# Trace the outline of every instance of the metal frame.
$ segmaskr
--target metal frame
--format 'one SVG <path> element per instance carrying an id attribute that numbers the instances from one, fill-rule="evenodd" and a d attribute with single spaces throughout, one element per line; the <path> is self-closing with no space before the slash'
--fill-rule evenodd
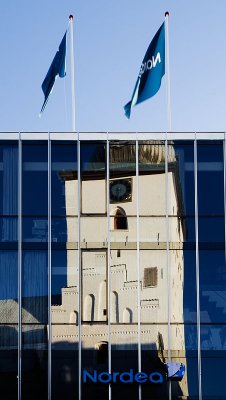
<path id="1" fill-rule="evenodd" d="M 169 173 L 168 166 L 168 133 L 166 133 L 165 142 L 165 196 L 166 218 L 166 259 L 167 281 L 167 287 L 168 307 L 168 311 L 167 309 L 168 315 L 168 361 L 171 362 L 171 296 L 170 275 L 170 258 L 169 237 L 169 204 L 168 183 L 168 171 Z M 172 396 L 171 380 L 170 382 L 169 380 L 169 400 L 171 400 Z"/>
<path id="2" fill-rule="evenodd" d="M 108 360 L 109 372 L 111 372 L 111 332 L 110 309 L 110 209 L 109 182 L 110 182 L 109 159 L 109 144 L 111 140 L 126 141 L 135 141 L 136 145 L 136 186 L 137 196 L 136 200 L 137 216 L 137 265 L 138 287 L 137 300 L 138 298 L 138 367 L 141 371 L 141 332 L 140 309 L 139 305 L 140 299 L 140 287 L 139 283 L 140 277 L 139 226 L 139 142 L 147 140 L 162 140 L 165 144 L 166 203 L 166 228 L 167 246 L 166 250 L 167 268 L 168 306 L 168 352 L 169 362 L 171 357 L 170 328 L 171 319 L 170 300 L 170 265 L 169 232 L 168 179 L 168 142 L 175 140 L 191 140 L 194 144 L 194 172 L 195 194 L 195 225 L 196 247 L 196 272 L 197 306 L 198 370 L 199 400 L 202 400 L 202 381 L 200 329 L 200 302 L 199 279 L 199 245 L 198 222 L 198 185 L 197 144 L 197 140 L 223 140 L 224 174 L 224 204 L 226 212 L 226 132 L 164 132 L 116 133 L 112 132 L 110 133 L 100 132 L 92 133 L 86 132 L 82 133 L 66 132 L 39 132 L 14 132 L 6 133 L 0 132 L 0 140 L 18 140 L 18 400 L 21 400 L 22 374 L 22 359 L 21 355 L 22 349 L 22 142 L 28 140 L 44 140 L 48 141 L 48 304 L 49 308 L 48 313 L 48 399 L 51 399 L 51 323 L 51 143 L 57 140 L 70 141 L 74 141 L 77 145 L 77 165 L 78 187 L 78 244 L 77 257 L 79 302 L 78 325 L 79 332 L 78 355 L 79 400 L 82 400 L 82 384 L 81 380 L 82 354 L 82 318 L 81 314 L 82 298 L 82 289 L 81 285 L 82 281 L 81 264 L 81 246 L 80 242 L 81 236 L 81 223 L 80 219 L 81 215 L 81 183 L 80 144 L 81 140 L 88 141 L 106 141 L 107 151 L 107 242 L 108 292 L 108 336 L 109 340 L 108 355 Z M 225 262 L 226 260 L 226 215 L 225 217 Z M 142 399 L 141 387 L 139 389 L 139 400 Z M 109 384 L 109 400 L 111 400 L 111 387 Z M 171 390 L 169 390 L 169 399 L 171 399 Z"/>
<path id="3" fill-rule="evenodd" d="M 137 326 L 138 330 L 138 372 L 142 372 L 142 367 L 141 346 L 141 315 L 140 302 L 141 298 L 140 293 L 140 238 L 139 234 L 140 230 L 139 221 L 139 143 L 137 139 L 136 142 L 136 225 L 137 233 L 136 231 L 137 246 L 137 250 L 136 254 L 137 258 L 137 278 L 138 282 L 137 289 L 137 312 L 138 322 Z M 139 400 L 142 400 L 142 388 L 140 384 L 139 385 Z"/>
<path id="4" fill-rule="evenodd" d="M 52 373 L 51 375 L 52 367 L 52 355 L 51 351 L 52 339 L 52 325 L 51 304 L 52 286 L 51 273 L 51 269 L 52 261 L 51 263 L 52 249 L 52 242 L 51 229 L 52 223 L 51 219 L 52 215 L 51 208 L 51 173 L 52 169 L 51 156 L 51 145 L 50 134 L 48 140 L 48 400 L 51 400 L 52 386 Z"/>
<path id="5" fill-rule="evenodd" d="M 106 176 L 107 180 L 107 199 L 106 197 L 107 203 L 107 313 L 108 333 L 108 371 L 110 374 L 112 370 L 111 347 L 111 282 L 110 259 L 111 254 L 110 241 L 110 157 L 109 136 L 107 132 L 107 141 L 106 154 L 107 164 L 106 166 L 107 172 Z M 109 385 L 109 400 L 111 400 L 112 396 L 112 388 L 110 383 Z"/>
<path id="6" fill-rule="evenodd" d="M 224 213 L 225 231 L 225 266 L 226 264 L 226 131 L 224 134 L 223 151 L 224 169 Z"/>
<path id="7" fill-rule="evenodd" d="M 80 151 L 80 140 L 78 132 L 77 141 L 77 167 L 78 189 L 78 239 L 77 258 L 78 280 L 78 337 L 79 341 L 78 346 L 78 384 L 79 382 L 78 394 L 79 400 L 81 400 L 82 396 L 82 378 L 81 374 L 82 362 L 82 343 L 81 339 L 82 335 L 82 317 L 81 313 L 82 309 L 82 282 L 81 259 L 81 242 L 80 244 L 81 238 L 81 174 Z"/>
<path id="8" fill-rule="evenodd" d="M 91 141 L 99 141 L 107 140 L 107 135 L 109 140 L 134 141 L 138 139 L 139 141 L 146 140 L 160 140 L 165 141 L 166 136 L 166 132 L 136 132 L 138 133 L 130 132 L 110 132 L 107 134 L 107 132 L 39 132 L 0 132 L 0 140 L 19 140 L 21 137 L 21 140 L 48 140 L 49 135 L 51 141 L 58 140 L 68 141 L 75 140 Z M 173 140 L 208 140 L 225 140 L 225 133 L 223 132 L 167 132 L 168 141 Z"/>
<path id="9" fill-rule="evenodd" d="M 22 143 L 20 134 L 19 132 L 18 153 L 18 400 L 21 400 L 21 378 L 22 366 L 21 362 L 22 362 L 21 356 L 22 348 Z"/>
<path id="10" fill-rule="evenodd" d="M 198 221 L 198 179 L 197 150 L 197 138 L 195 138 L 194 145 L 194 172 L 195 194 L 195 227 L 196 249 L 196 291 L 197 299 L 196 297 L 197 305 L 197 337 L 198 355 L 197 353 L 198 359 L 198 382 L 199 396 L 199 400 L 202 400 L 202 396 L 201 367 L 201 345 L 200 338 L 201 340 L 200 333 L 200 297 L 199 274 L 199 244 Z"/>

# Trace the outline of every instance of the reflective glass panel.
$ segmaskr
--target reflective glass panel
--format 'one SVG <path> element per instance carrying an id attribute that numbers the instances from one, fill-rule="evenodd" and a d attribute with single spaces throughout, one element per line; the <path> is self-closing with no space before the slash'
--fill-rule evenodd
<path id="1" fill-rule="evenodd" d="M 77 266 L 77 251 L 57 250 L 52 250 L 52 294 L 51 298 L 52 302 L 51 312 L 52 324 L 52 377 L 53 399 L 57 400 L 61 399 L 64 394 L 69 400 L 77 398 L 78 394 L 78 305 L 78 291 L 77 284 L 78 278 L 76 264 Z"/>
<path id="2" fill-rule="evenodd" d="M 1 387 L 2 393 L 7 393 L 7 398 L 17 398 L 18 372 L 18 284 L 17 280 L 18 274 L 18 255 L 17 251 L 4 250 L 0 252 L 0 367 Z"/>
<path id="3" fill-rule="evenodd" d="M 137 191 L 136 168 L 136 151 L 135 142 L 111 141 L 109 146 L 110 176 L 109 188 L 110 208 L 110 303 L 111 358 L 112 371 L 125 372 L 131 369 L 136 373 L 138 370 L 138 330 L 137 326 L 138 318 L 138 309 L 137 305 L 138 295 L 137 240 Z M 112 385 L 112 393 L 113 399 L 128 396 L 132 399 L 137 399 L 138 393 L 138 384 L 123 384 L 120 381 Z"/>
<path id="4" fill-rule="evenodd" d="M 106 214 L 106 182 L 105 178 L 106 174 L 106 146 L 104 143 L 88 142 L 90 143 L 82 142 L 81 143 L 81 210 L 82 214 Z"/>
<path id="5" fill-rule="evenodd" d="M 199 141 L 197 146 L 198 170 L 198 210 L 199 216 L 224 216 L 224 179 L 223 156 L 223 142 L 219 141 L 211 141 L 205 142 Z"/>
<path id="6" fill-rule="evenodd" d="M 148 141 L 144 142 L 139 142 L 139 212 L 140 216 L 165 216 L 166 212 L 165 197 L 166 199 L 165 188 L 165 182 L 166 178 L 165 173 L 165 143 L 158 141 Z M 170 151 L 170 160 L 174 161 L 175 157 L 172 145 Z M 172 179 L 172 173 L 170 173 L 169 179 Z"/>
<path id="7" fill-rule="evenodd" d="M 200 317 L 202 322 L 208 323 L 212 322 L 214 323 L 225 322 L 226 298 L 226 293 L 225 284 L 226 280 L 225 259 L 225 250 L 216 250 L 203 250 L 199 252 L 200 278 L 200 303 L 201 313 Z"/>
<path id="8" fill-rule="evenodd" d="M 32 398 L 36 400 L 41 399 L 48 399 L 48 384 L 47 351 L 47 325 L 36 324 L 36 322 L 33 326 L 32 320 L 30 324 L 23 324 L 22 329 L 22 351 L 21 355 L 22 359 L 22 388 L 21 386 L 22 394 L 21 398 L 27 400 Z"/>
<path id="9" fill-rule="evenodd" d="M 78 301 L 78 269 L 77 265 L 78 259 L 77 249 L 78 227 L 78 192 L 77 169 L 77 145 L 75 141 L 52 141 L 51 148 L 51 178 L 52 182 L 51 191 L 51 207 L 52 211 L 51 220 L 52 251 L 51 260 L 51 281 L 52 291 L 51 295 L 52 343 L 52 399 L 59 400 L 63 398 L 70 400 L 78 398 L 78 320 L 79 316 Z"/>
<path id="10" fill-rule="evenodd" d="M 22 200 L 22 212 L 23 216 L 31 216 L 35 217 L 40 216 L 48 216 L 48 149 L 47 142 L 36 141 L 34 144 L 34 142 L 24 141 L 22 147 L 22 189 L 23 193 Z"/>
<path id="11" fill-rule="evenodd" d="M 129 325 L 111 325 L 111 347 L 112 367 L 112 371 L 123 373 L 124 372 L 128 373 L 124 375 L 126 380 L 130 379 L 128 372 L 133 369 L 135 375 L 138 370 L 138 346 L 137 341 L 138 335 L 137 324 Z M 112 384 L 112 398 L 115 400 L 128 397 L 132 400 L 138 400 L 138 383 L 122 383 L 119 381 L 116 383 Z"/>
<path id="12" fill-rule="evenodd" d="M 16 242 L 18 237 L 17 221 L 18 207 L 18 147 L 17 142 L 12 141 L 8 142 L 2 141 L 0 145 L 0 188 L 2 195 L 0 199 L 0 242 L 6 243 L 9 242 Z"/>
<path id="13" fill-rule="evenodd" d="M 107 327 L 108 309 L 108 304 L 107 300 L 108 296 L 107 263 L 107 211 L 106 196 L 107 192 L 106 175 L 106 143 L 86 142 L 81 142 L 81 240 L 80 244 L 81 252 L 82 284 L 81 290 L 82 298 L 82 330 L 82 372 L 86 370 L 91 372 L 96 371 L 101 372 L 108 371 L 108 331 Z M 94 383 L 90 382 L 82 382 L 82 399 L 99 398 L 108 400 L 108 384 Z"/>
<path id="14" fill-rule="evenodd" d="M 22 379 L 22 398 L 30 399 L 34 393 L 46 400 L 48 394 L 47 344 L 48 302 L 48 253 L 47 249 L 48 213 L 48 146 L 47 142 L 38 141 L 36 142 L 24 141 L 22 144 Z"/>
<path id="15" fill-rule="evenodd" d="M 224 375 L 226 359 L 226 354 L 225 350 L 202 350 L 202 389 L 203 399 L 206 400 L 214 399 L 221 400 L 225 399 L 226 397 L 225 376 Z"/>
<path id="16" fill-rule="evenodd" d="M 0 148 L 0 190 L 2 195 L 0 197 L 0 297 L 0 367 L 1 393 L 9 398 L 17 398 L 18 392 L 18 253 L 17 251 L 18 229 L 18 143 L 13 141 L 1 141 Z"/>

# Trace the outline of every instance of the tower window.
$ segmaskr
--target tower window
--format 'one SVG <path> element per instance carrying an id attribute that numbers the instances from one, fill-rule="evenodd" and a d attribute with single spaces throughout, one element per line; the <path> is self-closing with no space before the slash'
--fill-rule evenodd
<path id="1" fill-rule="evenodd" d="M 113 217 L 113 229 L 116 230 L 128 230 L 128 222 L 127 218 L 126 213 L 123 208 L 119 207 L 118 207 L 114 210 Z"/>
<path id="2" fill-rule="evenodd" d="M 157 267 L 153 267 L 149 268 L 145 268 L 144 271 L 144 279 L 143 283 L 144 287 L 156 287 L 158 282 L 158 271 Z"/>

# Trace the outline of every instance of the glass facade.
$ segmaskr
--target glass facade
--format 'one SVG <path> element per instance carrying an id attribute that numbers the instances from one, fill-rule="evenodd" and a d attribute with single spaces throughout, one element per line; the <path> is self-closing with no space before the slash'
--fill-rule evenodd
<path id="1" fill-rule="evenodd" d="M 8 399 L 81 400 L 95 399 L 112 400 L 128 397 L 133 400 L 187 399 L 220 400 L 226 399 L 226 389 L 223 376 L 226 355 L 225 187 L 226 167 L 225 135 L 220 133 L 193 134 L 165 133 L 116 133 L 64 133 L 22 134 L 0 134 L 0 272 L 0 384 Z M 163 383 L 110 382 L 108 373 L 127 374 L 131 371 L 149 374 L 160 373 Z M 185 365 L 185 374 L 181 380 L 167 377 L 168 364 Z M 91 376 L 102 376 L 104 382 L 84 381 L 84 371 Z"/>

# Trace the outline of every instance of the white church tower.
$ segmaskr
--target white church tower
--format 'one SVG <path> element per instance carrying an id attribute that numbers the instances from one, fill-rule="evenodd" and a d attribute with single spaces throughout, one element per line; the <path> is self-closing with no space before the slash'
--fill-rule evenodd
<path id="1" fill-rule="evenodd" d="M 184 265 L 183 252 L 183 243 L 185 239 L 186 229 L 183 217 L 183 203 L 179 179 L 178 166 L 172 143 L 168 148 L 168 194 L 169 214 L 169 270 L 167 267 L 166 188 L 165 157 L 165 144 L 150 141 L 139 145 L 139 177 L 137 183 L 135 169 L 135 144 L 118 142 L 110 145 L 110 186 L 109 190 L 110 202 L 110 282 L 108 282 L 107 259 L 107 191 L 106 170 L 82 174 L 81 189 L 81 234 L 82 300 L 82 348 L 98 348 L 99 343 L 108 341 L 108 326 L 107 322 L 108 308 L 108 295 L 110 299 L 111 346 L 126 345 L 136 348 L 138 340 L 138 316 L 140 312 L 141 331 L 140 336 L 142 349 L 152 350 L 157 349 L 160 359 L 167 358 L 168 340 L 168 309 L 170 309 L 170 341 L 172 361 L 186 363 L 183 309 Z M 78 183 L 75 176 L 62 173 L 65 180 L 65 190 L 67 225 L 67 287 L 62 289 L 62 305 L 52 307 L 52 344 L 64 341 L 78 342 L 78 308 L 77 237 Z M 186 375 L 180 384 L 184 396 L 188 395 L 187 390 L 187 380 Z M 139 188 L 139 225 L 137 225 L 137 188 Z M 139 260 L 137 256 L 137 238 L 139 238 Z M 139 261 L 140 274 L 138 282 L 138 262 Z M 60 323 L 66 323 L 71 325 L 56 325 Z"/>

